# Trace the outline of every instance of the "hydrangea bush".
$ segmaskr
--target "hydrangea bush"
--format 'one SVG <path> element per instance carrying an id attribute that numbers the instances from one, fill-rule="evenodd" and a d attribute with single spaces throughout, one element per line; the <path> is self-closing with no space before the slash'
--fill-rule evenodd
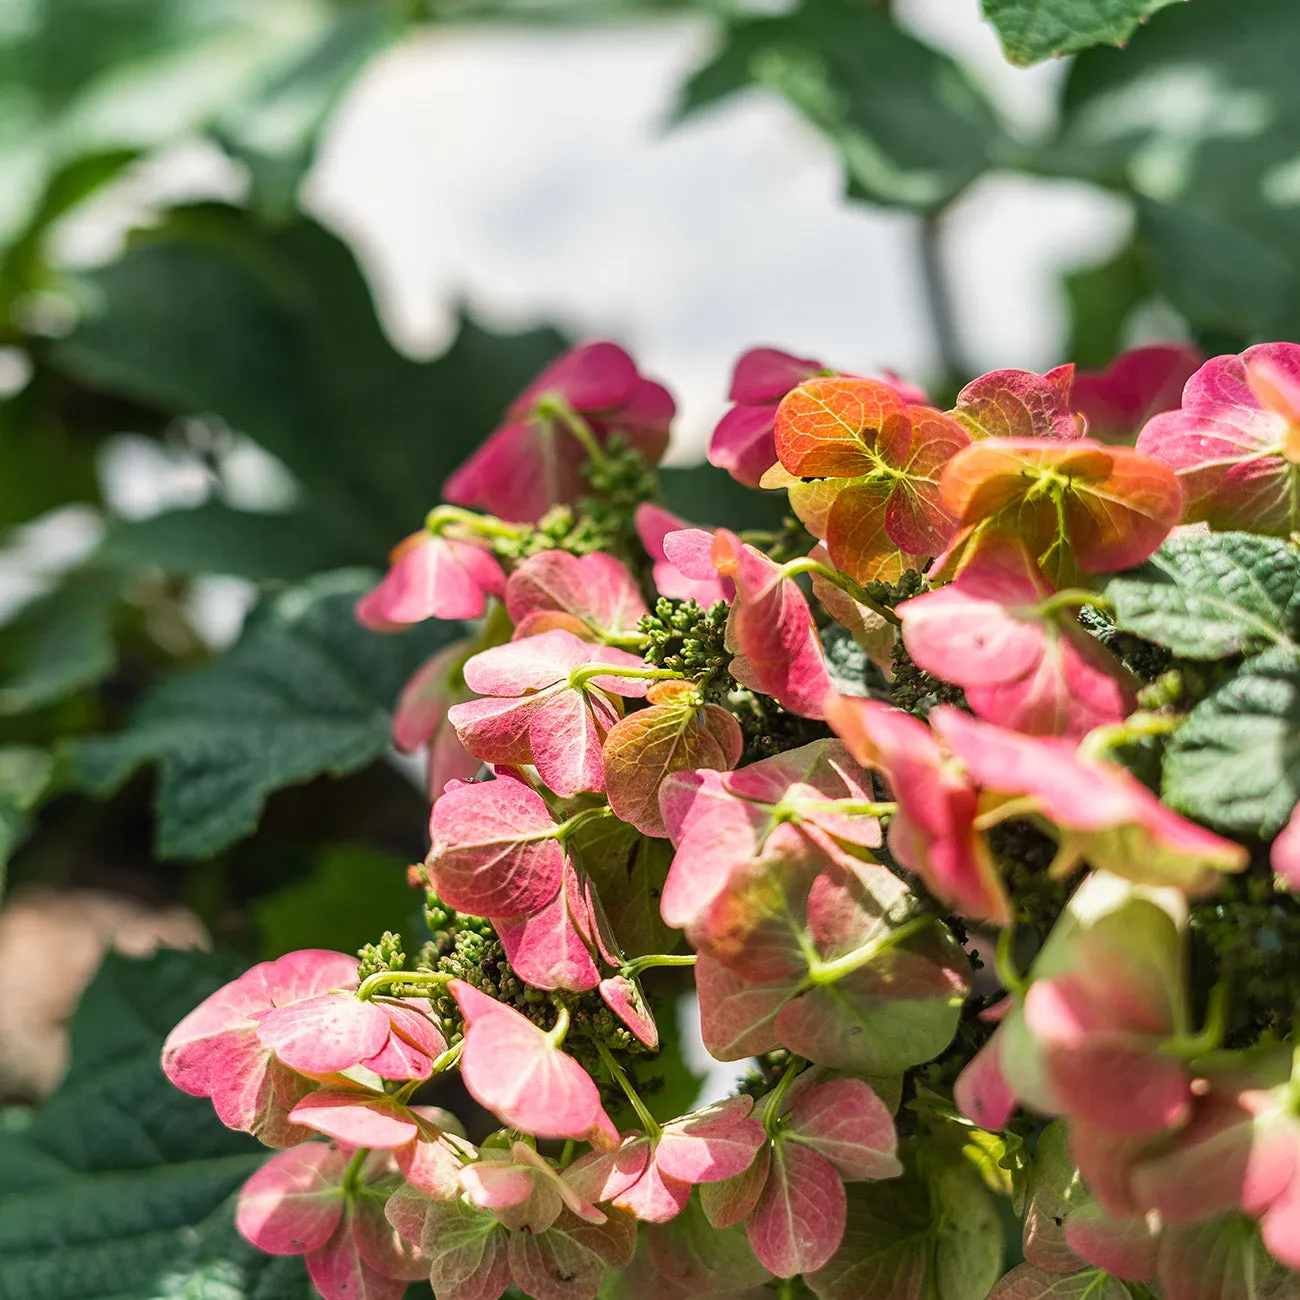
<path id="1" fill-rule="evenodd" d="M 1300 1125 L 1295 953 L 1300 949 L 1300 820 L 1294 812 L 1300 703 L 1300 346 L 1279 342 L 1208 360 L 1171 346 L 1129 352 L 1103 373 L 996 371 L 969 383 L 946 412 L 898 377 L 864 378 L 764 347 L 740 358 L 709 458 L 753 490 L 787 494 L 790 518 L 778 533 L 737 533 L 674 517 L 660 502 L 654 466 L 665 450 L 674 402 L 620 347 L 602 341 L 573 350 L 529 385 L 356 609 L 366 627 L 392 631 L 429 618 L 462 622 L 465 636 L 414 675 L 396 711 L 395 744 L 428 753 L 430 851 L 409 880 L 424 895 L 428 937 L 386 934 L 358 954 L 305 950 L 253 968 L 188 1014 L 167 1039 L 162 1064 L 172 1082 L 275 1151 L 240 1194 L 238 1231 L 263 1252 L 302 1256 L 324 1300 L 386 1300 L 425 1278 L 441 1300 L 723 1296 L 1099 1298 L 1222 1300 L 1300 1295 Z M 683 1114 L 667 1113 L 658 1068 L 685 994 L 697 999 L 702 1044 L 718 1061 L 751 1063 L 733 1094 Z M 445 1103 L 450 1073 L 499 1127 L 475 1143 Z"/>

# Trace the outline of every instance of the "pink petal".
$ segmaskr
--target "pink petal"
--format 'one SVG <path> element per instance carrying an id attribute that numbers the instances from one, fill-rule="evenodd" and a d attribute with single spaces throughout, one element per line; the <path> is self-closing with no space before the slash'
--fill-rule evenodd
<path id="1" fill-rule="evenodd" d="M 1177 345 L 1157 345 L 1133 349 L 1121 354 L 1103 371 L 1095 373 L 1081 372 L 1076 374 L 1071 399 L 1072 408 L 1087 419 L 1089 436 L 1105 442 L 1131 442 L 1149 419 L 1161 412 L 1177 408 L 1184 384 L 1202 362 L 1201 354 L 1194 348 Z"/>
<path id="2" fill-rule="evenodd" d="M 599 992 L 602 999 L 635 1038 L 652 1051 L 658 1051 L 659 1037 L 657 1026 L 637 982 L 620 975 L 599 981 Z"/>
<path id="3" fill-rule="evenodd" d="M 613 1134 L 613 1127 L 603 1109 L 596 1085 L 578 1063 L 550 1044 L 545 1033 L 513 1009 L 487 998 L 462 981 L 453 980 L 448 987 L 466 1017 L 467 1025 L 461 1068 L 465 1085 L 475 1099 L 509 1125 L 540 1138 L 571 1138 L 587 1140 Z"/>
<path id="4" fill-rule="evenodd" d="M 430 875 L 441 898 L 454 908 L 472 914 L 499 917 L 526 915 L 540 911 L 559 892 L 564 872 L 565 854 L 554 834 L 555 824 L 543 799 L 523 781 L 502 774 L 489 782 L 452 785 L 433 806 L 430 825 Z"/>
<path id="5" fill-rule="evenodd" d="M 581 887 L 571 864 L 566 864 L 564 884 L 549 903 L 536 912 L 522 916 L 496 919 L 494 924 L 511 966 L 519 977 L 536 989 L 583 992 L 596 987 L 600 980 L 585 935 L 591 928 Z"/>
<path id="6" fill-rule="evenodd" d="M 461 1158 L 440 1138 L 427 1138 L 422 1135 L 415 1140 L 393 1151 L 394 1160 L 402 1176 L 410 1186 L 426 1196 L 441 1200 L 454 1199 L 460 1192 L 459 1174 L 462 1164 Z"/>
<path id="7" fill-rule="evenodd" d="M 431 618 L 452 619 L 478 618 L 484 611 L 488 594 L 502 594 L 506 577 L 491 552 L 472 544 L 422 531 L 408 538 L 394 550 L 390 570 L 380 585 L 357 603 L 357 618 L 366 626 L 383 631 Z"/>
<path id="8" fill-rule="evenodd" d="M 389 1018 L 391 1030 L 388 1040 L 380 1053 L 364 1062 L 365 1066 L 383 1078 L 396 1081 L 428 1078 L 434 1059 L 448 1048 L 444 1037 L 425 1012 L 410 1003 L 389 999 L 381 999 L 376 1002 Z"/>
<path id="9" fill-rule="evenodd" d="M 579 1158 L 563 1172 L 562 1179 L 575 1195 L 592 1204 L 612 1201 L 633 1186 L 643 1176 L 650 1157 L 650 1142 L 642 1135 L 628 1136 L 613 1150 L 592 1152 Z"/>
<path id="10" fill-rule="evenodd" d="M 736 583 L 737 595 L 728 620 L 727 644 L 743 658 L 743 667 L 733 661 L 732 672 L 738 681 L 773 697 L 789 710 L 814 719 L 823 717 L 823 702 L 830 688 L 821 647 L 805 597 L 793 579 L 784 577 L 780 567 L 763 554 L 724 529 L 716 532 L 711 550 L 716 570 Z"/>
<path id="11" fill-rule="evenodd" d="M 703 1042 L 710 1055 L 721 1061 L 739 1060 L 771 1050 L 778 1044 L 775 1024 L 777 1016 L 793 995 L 796 986 L 784 981 L 764 986 L 747 980 L 701 953 L 697 961 L 695 972 Z"/>
<path id="12" fill-rule="evenodd" d="M 897 1138 L 891 1112 L 869 1086 L 861 1080 L 843 1078 L 811 1086 L 800 1094 L 790 1113 L 786 1139 L 802 1143 L 829 1159 L 844 1180 L 848 1181 L 885 1179 L 901 1175 L 902 1167 L 896 1156 Z"/>
<path id="13" fill-rule="evenodd" d="M 682 1212 L 691 1196 L 691 1185 L 666 1174 L 658 1164 L 656 1149 L 651 1154 L 644 1172 L 637 1182 L 613 1199 L 614 1205 L 631 1213 L 644 1222 L 657 1223 L 667 1222 Z"/>
<path id="14" fill-rule="evenodd" d="M 418 1126 L 406 1107 L 384 1096 L 354 1091 L 325 1089 L 311 1094 L 295 1107 L 290 1117 L 293 1122 L 311 1128 L 348 1146 L 389 1150 L 410 1142 L 418 1134 Z"/>
<path id="15" fill-rule="evenodd" d="M 483 695 L 520 696 L 549 687 L 566 678 L 571 670 L 589 661 L 592 646 L 570 632 L 555 630 L 490 648 L 471 657 L 464 666 L 465 682 L 470 689 Z"/>
<path id="16" fill-rule="evenodd" d="M 464 700 L 467 696 L 460 675 L 460 667 L 466 656 L 466 648 L 472 643 L 464 640 L 453 643 L 427 660 L 404 686 L 394 714 L 393 739 L 395 746 L 404 752 L 410 752 L 429 741 L 439 729 L 450 705 Z"/>
<path id="17" fill-rule="evenodd" d="M 994 1132 L 1002 1130 L 1016 1109 L 1017 1100 L 1002 1071 L 999 1056 L 999 1045 L 995 1034 L 974 1056 L 959 1075 L 954 1086 L 954 1100 L 959 1111 L 979 1127 Z"/>
<path id="18" fill-rule="evenodd" d="M 982 375 L 959 392 L 954 414 L 978 437 L 998 437 L 1076 439 L 1083 433 L 1070 408 L 1069 402 L 1074 369 L 1070 365 L 1044 375 L 1022 370 L 1001 370 Z"/>
<path id="19" fill-rule="evenodd" d="M 1288 823 L 1274 841 L 1270 853 L 1270 859 L 1273 870 L 1286 887 L 1294 891 L 1300 891 L 1300 813 L 1293 811 Z"/>
<path id="20" fill-rule="evenodd" d="M 812 359 L 798 357 L 778 349 L 758 346 L 743 353 L 735 364 L 728 396 L 732 402 L 751 403 L 775 403 L 804 380 L 810 378 L 826 369 L 822 363 Z"/>
<path id="21" fill-rule="evenodd" d="M 623 348 L 609 341 L 596 341 L 573 348 L 548 366 L 525 390 L 510 408 L 510 414 L 515 417 L 529 413 L 544 395 L 557 394 L 580 412 L 602 410 L 620 405 L 630 399 L 638 379 L 636 363 Z"/>
<path id="22" fill-rule="evenodd" d="M 257 1032 L 262 1043 L 285 1065 L 308 1074 L 329 1074 L 348 1069 L 373 1056 L 385 1046 L 391 1024 L 382 1010 L 372 1002 L 362 1001 L 347 992 L 310 998 L 259 1014 Z"/>
<path id="23" fill-rule="evenodd" d="M 539 775 L 553 793 L 562 798 L 570 798 L 581 792 L 604 790 L 604 771 L 601 752 L 605 737 L 619 715 L 596 691 L 563 690 L 553 695 L 532 713 L 529 725 L 529 746 Z"/>
<path id="24" fill-rule="evenodd" d="M 460 1183 L 471 1203 L 481 1208 L 496 1209 L 521 1205 L 533 1195 L 534 1178 L 532 1171 L 506 1160 L 482 1159 L 474 1163 L 464 1166 L 460 1172 Z"/>
<path id="25" fill-rule="evenodd" d="M 749 488 L 758 488 L 767 470 L 777 463 L 774 432 L 776 404 L 749 405 L 739 403 L 728 410 L 714 429 L 707 451 L 708 463 L 725 470 L 735 479 Z"/>
<path id="26" fill-rule="evenodd" d="M 528 619 L 556 612 L 577 617 L 586 628 L 585 635 L 597 638 L 634 630 L 640 618 L 648 612 L 634 579 L 620 560 L 599 552 L 580 557 L 561 551 L 544 551 L 527 559 L 510 575 L 505 594 L 507 613 L 517 625 Z"/>
<path id="27" fill-rule="evenodd" d="M 682 1117 L 665 1126 L 655 1157 L 661 1172 L 686 1184 L 711 1183 L 734 1177 L 749 1167 L 766 1140 L 764 1126 L 749 1116 L 753 1107 L 752 1098 L 741 1096 L 722 1101 Z"/>
<path id="28" fill-rule="evenodd" d="M 235 1223 L 240 1235 L 257 1248 L 271 1255 L 305 1254 L 326 1244 L 342 1218 L 345 1200 L 341 1183 L 347 1159 L 335 1146 L 311 1142 L 271 1157 L 244 1185 L 239 1195 Z"/>
<path id="29" fill-rule="evenodd" d="M 765 1190 L 746 1226 L 749 1242 L 760 1262 L 779 1278 L 812 1272 L 826 1264 L 839 1246 L 845 1230 L 847 1206 L 843 1184 L 830 1161 L 809 1148 L 790 1143 L 777 1144 Z"/>
<path id="30" fill-rule="evenodd" d="M 1144 1219 L 1113 1219 L 1097 1206 L 1086 1205 L 1072 1212 L 1065 1225 L 1065 1236 L 1069 1247 L 1091 1264 L 1119 1278 L 1136 1281 L 1152 1277 L 1156 1273 L 1159 1230 Z"/>
<path id="31" fill-rule="evenodd" d="M 351 1209 L 343 1225 L 325 1245 L 307 1256 L 307 1273 L 323 1300 L 401 1300 L 407 1288 L 407 1279 L 387 1278 L 365 1260 L 351 1222 L 356 1211 Z"/>

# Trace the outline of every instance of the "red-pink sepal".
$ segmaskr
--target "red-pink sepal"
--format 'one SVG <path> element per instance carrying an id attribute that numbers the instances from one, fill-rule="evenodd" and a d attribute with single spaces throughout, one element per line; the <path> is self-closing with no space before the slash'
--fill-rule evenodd
<path id="1" fill-rule="evenodd" d="M 176 1026 L 167 1037 L 162 1052 L 162 1069 L 171 1082 L 191 1095 L 210 1097 L 219 1118 L 227 1127 L 252 1133 L 271 1146 L 291 1146 L 307 1139 L 309 1131 L 288 1123 L 288 1112 L 314 1084 L 278 1062 L 258 1038 L 257 1015 L 334 988 L 356 988 L 357 960 L 344 954 L 320 950 L 304 950 L 255 966 L 210 996 Z"/>
<path id="2" fill-rule="evenodd" d="M 757 1259 L 776 1276 L 783 1277 L 812 1272 L 826 1264 L 842 1242 L 846 1221 L 847 1203 L 843 1182 L 831 1161 L 813 1149 L 789 1141 L 775 1144 L 768 1176 L 758 1203 L 746 1221 L 747 1237 Z"/>
<path id="3" fill-rule="evenodd" d="M 710 553 L 712 533 L 694 528 L 687 521 L 652 503 L 644 503 L 636 509 L 635 522 L 641 543 L 652 560 L 655 585 L 661 595 L 675 599 L 693 599 L 705 610 L 719 600 L 730 602 L 734 595 L 734 584 L 718 576 L 712 565 Z M 705 539 L 702 549 L 688 537 L 682 539 L 681 533 Z M 671 536 L 675 559 L 669 556 L 668 545 Z M 685 563 L 690 572 L 679 567 L 678 559 Z"/>
<path id="4" fill-rule="evenodd" d="M 447 986 L 464 1016 L 466 1028 L 460 1069 L 467 1089 L 475 1099 L 510 1126 L 539 1138 L 568 1138 L 591 1141 L 595 1145 L 616 1144 L 618 1135 L 601 1104 L 598 1089 L 585 1070 L 551 1042 L 546 1033 L 512 1008 L 498 1002 L 458 979 Z"/>
<path id="5" fill-rule="evenodd" d="M 1066 364 L 1043 374 L 1023 370 L 1005 369 L 987 373 L 971 381 L 959 393 L 952 415 L 976 438 L 1040 438 L 1071 440 L 1082 437 L 1083 427 L 1069 404 L 1075 376 L 1073 364 Z"/>
<path id="6" fill-rule="evenodd" d="M 399 698 L 393 721 L 393 744 L 402 752 L 412 752 L 426 745 L 428 750 L 427 787 L 431 799 L 436 799 L 449 780 L 473 778 L 482 763 L 465 749 L 447 717 L 448 708 L 473 696 L 464 683 L 461 670 L 472 642 L 458 641 L 431 657 L 406 683 Z"/>
<path id="7" fill-rule="evenodd" d="M 1079 625 L 1074 608 L 1052 612 L 1046 604 L 1054 592 L 1024 547 L 1004 538 L 981 548 L 951 584 L 898 605 L 904 643 L 914 664 L 942 680 L 961 686 L 972 711 L 981 718 L 1027 734 L 1063 736 L 1077 741 L 1095 727 L 1120 721 L 1136 708 L 1136 681 L 1117 659 Z"/>
<path id="8" fill-rule="evenodd" d="M 1242 871 L 1249 861 L 1246 849 L 1183 818 L 1165 806 L 1127 770 L 1116 763 L 1084 758 L 1069 741 L 1048 737 L 1027 737 L 973 718 L 951 706 L 941 705 L 931 713 L 932 729 L 961 760 L 970 778 L 987 791 L 1033 798 L 1039 812 L 1065 833 L 1066 846 L 1095 867 L 1152 886 L 1175 885 L 1192 897 L 1212 892 L 1220 883 L 1220 873 Z"/>
<path id="9" fill-rule="evenodd" d="M 624 564 L 613 556 L 598 551 L 580 557 L 564 551 L 553 550 L 536 553 L 517 566 L 508 579 L 505 590 L 506 611 L 515 625 L 513 640 L 560 628 L 587 640 L 604 641 L 635 630 L 641 618 L 648 612 L 638 585 Z"/>
<path id="10" fill-rule="evenodd" d="M 341 1180 L 349 1158 L 333 1144 L 314 1142 L 275 1154 L 245 1182 L 239 1196 L 235 1223 L 241 1237 L 269 1255 L 305 1254 L 323 1246 L 333 1234 L 342 1219 L 345 1201 Z"/>
<path id="11" fill-rule="evenodd" d="M 563 883 L 551 900 L 537 911 L 507 918 L 494 918 L 494 924 L 508 960 L 515 973 L 528 984 L 538 989 L 583 992 L 596 987 L 601 982 L 591 951 L 592 924 L 582 886 L 571 861 L 566 860 Z"/>
<path id="12" fill-rule="evenodd" d="M 990 850 L 974 824 L 979 811 L 977 791 L 960 766 L 944 753 L 928 727 L 916 718 L 881 702 L 831 694 L 826 700 L 826 718 L 860 764 L 877 768 L 885 775 L 900 806 L 888 829 L 889 847 L 899 862 L 918 873 L 932 892 L 965 915 L 1003 925 L 1010 920 L 1010 904 Z"/>
<path id="13" fill-rule="evenodd" d="M 375 631 L 391 631 L 431 618 L 451 620 L 476 618 L 484 613 L 488 596 L 504 594 L 506 580 L 503 570 L 490 551 L 478 545 L 422 530 L 406 538 L 392 552 L 389 571 L 379 585 L 357 602 L 356 613 L 359 622 Z"/>
<path id="14" fill-rule="evenodd" d="M 735 583 L 737 595 L 727 620 L 726 643 L 735 655 L 730 668 L 735 680 L 770 696 L 791 711 L 810 718 L 823 717 L 823 702 L 830 687 L 823 652 L 807 602 L 796 582 L 784 574 L 782 567 L 729 531 L 721 528 L 714 535 L 711 552 L 715 570 Z"/>
<path id="15" fill-rule="evenodd" d="M 1160 413 L 1178 408 L 1184 384 L 1203 362 L 1203 355 L 1191 346 L 1164 344 L 1136 348 L 1120 354 L 1104 370 L 1097 372 L 1076 372 L 1070 401 L 1074 411 L 1086 419 L 1088 436 L 1107 443 L 1132 443 L 1148 420 Z"/>
<path id="16" fill-rule="evenodd" d="M 1276 877 L 1291 891 L 1300 893 L 1300 805 L 1298 805 L 1285 826 L 1274 841 L 1270 851 L 1270 862 Z"/>
<path id="17" fill-rule="evenodd" d="M 616 431 L 651 464 L 658 462 L 666 447 L 675 404 L 665 388 L 639 375 L 634 361 L 623 349 L 610 342 L 594 342 L 573 349 L 544 370 L 510 407 L 501 426 L 447 479 L 443 496 L 458 505 L 475 506 L 510 521 L 535 522 L 553 505 L 574 500 L 587 489 L 580 472 L 588 451 L 562 423 L 538 408 L 545 398 L 557 397 L 585 418 L 597 440 L 603 443 Z"/>
<path id="18" fill-rule="evenodd" d="M 729 397 L 733 405 L 720 420 L 711 437 L 707 455 L 708 463 L 725 470 L 741 484 L 757 488 L 765 471 L 777 461 L 774 436 L 776 410 L 781 398 L 804 380 L 826 370 L 820 362 L 795 356 L 773 348 L 760 347 L 749 350 L 739 358 L 734 368 Z"/>
<path id="19" fill-rule="evenodd" d="M 954 1100 L 959 1111 L 979 1127 L 994 1132 L 1002 1130 L 1017 1107 L 1017 1099 L 1001 1068 L 1000 1047 L 996 1034 L 984 1044 L 963 1069 L 954 1084 Z"/>
<path id="20" fill-rule="evenodd" d="M 790 1109 L 785 1140 L 802 1143 L 828 1159 L 844 1181 L 881 1180 L 900 1176 L 903 1168 L 897 1157 L 897 1137 L 892 1113 L 867 1083 L 859 1079 L 841 1078 L 813 1084 L 799 1090 Z"/>
<path id="21" fill-rule="evenodd" d="M 657 1025 L 637 981 L 621 975 L 616 975 L 600 981 L 599 990 L 601 998 L 635 1038 L 652 1051 L 658 1051 L 659 1037 Z"/>
<path id="22" fill-rule="evenodd" d="M 1300 456 L 1300 344 L 1281 342 L 1255 345 L 1239 355 L 1210 358 L 1186 383 L 1180 408 L 1155 416 L 1143 429 L 1136 445 L 1139 451 L 1174 469 L 1186 493 L 1183 522 L 1207 522 L 1213 529 L 1240 529 L 1286 537 L 1297 527 L 1293 490 Z"/>

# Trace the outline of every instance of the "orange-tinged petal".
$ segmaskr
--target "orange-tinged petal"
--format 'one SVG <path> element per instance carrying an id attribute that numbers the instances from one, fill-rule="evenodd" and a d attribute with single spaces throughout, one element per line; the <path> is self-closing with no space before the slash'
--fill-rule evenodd
<path id="1" fill-rule="evenodd" d="M 878 482 L 858 482 L 842 490 L 835 498 L 827 514 L 825 540 L 833 565 L 859 582 L 896 581 L 906 569 L 916 567 L 914 559 L 901 549 L 887 532 L 887 511 L 895 484 L 887 480 Z"/>
<path id="2" fill-rule="evenodd" d="M 838 376 L 809 379 L 783 398 L 776 414 L 775 437 L 777 454 L 782 466 L 795 475 L 817 477 L 854 477 L 871 471 L 881 459 L 894 464 L 901 463 L 909 445 L 910 425 L 903 400 L 890 385 L 873 380 Z"/>

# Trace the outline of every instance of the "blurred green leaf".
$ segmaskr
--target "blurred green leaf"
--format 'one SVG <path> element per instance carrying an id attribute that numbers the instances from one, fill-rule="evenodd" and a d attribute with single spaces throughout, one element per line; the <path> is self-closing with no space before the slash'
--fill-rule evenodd
<path id="1" fill-rule="evenodd" d="M 30 823 L 30 814 L 47 790 L 54 770 L 54 760 L 46 750 L 30 746 L 11 745 L 0 747 L 0 901 L 4 896 L 8 861 L 14 850 L 27 836 Z"/>
<path id="2" fill-rule="evenodd" d="M 546 328 L 514 336 L 495 336 L 465 320 L 448 352 L 433 362 L 416 362 L 397 354 L 382 332 L 366 285 L 351 254 L 339 240 L 304 219 L 272 232 L 235 209 L 207 206 L 176 211 L 164 228 L 139 239 L 122 261 L 93 275 L 90 286 L 99 303 L 76 332 L 55 351 L 56 361 L 81 380 L 177 414 L 212 413 L 280 458 L 303 485 L 311 508 L 332 534 L 331 544 L 357 561 L 380 563 L 397 540 L 419 526 L 446 475 L 493 429 L 506 405 L 564 345 L 559 335 Z"/>
<path id="3" fill-rule="evenodd" d="M 1048 58 L 1077 53 L 1097 45 L 1124 46 L 1141 24 L 1157 11 L 1175 2 L 1171 0 L 983 0 L 983 13 L 998 31 L 1007 58 L 1014 64 L 1025 66 Z"/>
<path id="4" fill-rule="evenodd" d="M 406 882 L 406 861 L 395 854 L 360 844 L 325 845 L 311 876 L 252 902 L 253 917 L 260 934 L 260 952 L 267 960 L 301 948 L 317 947 L 355 953 L 364 943 L 378 939 L 385 930 L 404 928 L 404 919 L 416 911 L 422 899 Z"/>
<path id="5" fill-rule="evenodd" d="M 666 467 L 659 470 L 660 482 L 667 508 L 690 522 L 714 527 L 723 526 L 739 531 L 749 529 L 778 529 L 789 510 L 787 495 L 783 492 L 760 492 L 742 485 L 724 471 L 707 464 L 684 467 Z"/>
<path id="6" fill-rule="evenodd" d="M 1300 132 L 1300 78 L 1295 75 L 1294 49 L 1300 38 L 1300 9 L 1290 0 L 1197 0 L 1173 8 L 1135 36 L 1128 51 L 1092 49 L 1076 59 L 1065 90 L 1063 135 L 1051 151 L 1078 175 L 1131 190 L 1138 198 L 1138 241 L 1152 282 L 1199 331 L 1245 341 L 1259 337 L 1291 337 L 1300 329 L 1300 168 L 1294 143 Z"/>
<path id="7" fill-rule="evenodd" d="M 158 790 L 158 854 L 163 857 L 206 857 L 252 832 L 270 792 L 326 773 L 337 776 L 357 770 L 381 756 L 388 747 L 392 708 L 401 686 L 423 659 L 457 634 L 459 625 L 431 621 L 402 635 L 380 635 L 364 629 L 354 620 L 353 605 L 374 579 L 371 574 L 343 570 L 289 590 L 255 610 L 235 648 L 211 665 L 164 679 L 138 709 L 127 731 L 78 742 L 74 756 L 81 785 L 95 794 L 111 794 L 142 762 L 157 761 L 161 769 Z"/>
<path id="8" fill-rule="evenodd" d="M 71 1066 L 64 1082 L 23 1131 L 0 1131 L 0 1300 L 154 1300 L 166 1296 L 220 1296 L 222 1300 L 308 1300 L 313 1295 L 300 1260 L 266 1257 L 242 1242 L 233 1229 L 233 1193 L 267 1156 L 260 1143 L 222 1127 L 207 1101 L 185 1095 L 164 1080 L 157 1061 L 166 1032 L 201 999 L 239 972 L 229 962 L 199 952 L 162 952 L 145 962 L 109 955 L 85 995 L 73 1021 Z"/>
<path id="9" fill-rule="evenodd" d="M 1074 270 L 1063 278 L 1069 313 L 1069 336 L 1065 353 L 1080 369 L 1095 370 L 1104 368 L 1123 349 L 1125 328 L 1135 309 L 1150 297 L 1152 293 L 1140 251 L 1131 244 L 1103 263 Z"/>
<path id="10" fill-rule="evenodd" d="M 0 631 L 0 715 L 24 713 L 51 703 L 77 690 L 95 683 L 112 671 L 117 661 L 111 625 L 121 586 L 121 574 L 109 567 L 92 564 L 71 573 L 54 591 L 28 605 Z"/>
<path id="11" fill-rule="evenodd" d="M 344 566 L 359 559 L 355 551 L 337 538 L 327 517 L 304 510 L 275 515 L 237 510 L 216 501 L 195 508 L 173 510 L 142 520 L 122 521 L 109 528 L 101 553 L 109 562 L 126 566 L 152 564 L 182 575 L 227 574 L 258 580 L 304 578 L 321 571 Z"/>
<path id="12" fill-rule="evenodd" d="M 1293 645 L 1275 647 L 1253 658 L 1199 703 L 1171 739 L 1165 754 L 1162 793 L 1164 800 L 1181 812 L 1233 834 L 1270 838 L 1284 826 L 1300 795 L 1300 660 Z"/>
<path id="13" fill-rule="evenodd" d="M 1003 139 L 989 103 L 955 62 L 899 30 L 885 8 L 842 0 L 806 0 L 796 11 L 776 17 L 734 19 L 727 28 L 722 48 L 713 60 L 695 72 L 684 89 L 678 113 L 684 116 L 740 91 L 761 86 L 778 92 L 834 142 L 845 166 L 850 194 L 876 203 L 930 210 L 944 204 L 982 172 Z"/>

